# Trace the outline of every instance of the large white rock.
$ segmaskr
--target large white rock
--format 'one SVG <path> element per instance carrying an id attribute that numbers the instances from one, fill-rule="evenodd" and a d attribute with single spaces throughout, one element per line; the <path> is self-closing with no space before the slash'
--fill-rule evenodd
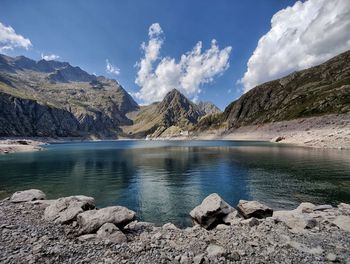
<path id="1" fill-rule="evenodd" d="M 297 233 L 304 232 L 305 229 L 311 229 L 317 225 L 317 220 L 307 214 L 303 213 L 301 213 L 301 210 L 293 210 L 291 211 L 274 211 L 273 215 L 277 220 L 282 222 L 286 224 L 288 228 L 289 228 L 293 231 L 291 232 Z"/>
<path id="2" fill-rule="evenodd" d="M 127 238 L 125 235 L 118 227 L 111 223 L 105 223 L 105 224 L 101 226 L 97 232 L 96 236 L 97 238 L 115 243 L 120 243 L 127 242 Z"/>
<path id="3" fill-rule="evenodd" d="M 135 216 L 135 212 L 124 207 L 120 206 L 112 206 L 96 210 L 92 210 L 81 213 L 77 216 L 77 222 L 80 228 L 79 234 L 83 234 L 92 233 L 96 231 L 103 225 L 106 223 L 110 223 L 114 224 L 118 227 L 122 228 L 129 223 L 134 220 Z"/>
<path id="4" fill-rule="evenodd" d="M 256 201 L 252 201 L 240 200 L 238 205 L 237 208 L 238 211 L 245 219 L 253 217 L 260 219 L 272 216 L 273 212 L 273 210 L 265 205 L 260 203 Z"/>
<path id="5" fill-rule="evenodd" d="M 341 229 L 345 231 L 350 232 L 350 216 L 344 215 L 341 215 L 337 216 L 333 222 L 333 224 L 334 224 Z"/>
<path id="6" fill-rule="evenodd" d="M 44 211 L 44 219 L 48 221 L 53 221 L 56 223 L 65 224 L 76 220 L 78 214 L 83 212 L 86 210 L 95 209 L 95 202 L 94 198 L 80 195 L 78 196 L 73 196 L 60 198 L 51 203 Z"/>
<path id="7" fill-rule="evenodd" d="M 14 203 L 27 202 L 38 200 L 42 200 L 46 199 L 46 197 L 45 193 L 40 190 L 36 189 L 30 189 L 28 190 L 22 191 L 18 191 L 13 194 L 10 199 L 10 201 Z"/>
<path id="8" fill-rule="evenodd" d="M 221 198 L 217 193 L 213 193 L 208 196 L 203 200 L 201 204 L 194 208 L 190 213 L 191 216 L 195 224 L 198 224 L 203 227 L 207 229 L 215 227 L 218 224 L 223 223 L 223 218 L 229 214 L 234 209 Z"/>

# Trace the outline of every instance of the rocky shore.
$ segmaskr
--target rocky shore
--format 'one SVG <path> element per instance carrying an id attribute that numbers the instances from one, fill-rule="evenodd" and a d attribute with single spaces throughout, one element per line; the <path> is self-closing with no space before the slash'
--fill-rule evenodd
<path id="1" fill-rule="evenodd" d="M 38 151 L 43 150 L 41 146 L 45 144 L 43 141 L 36 140 L 20 139 L 0 139 L 0 154 L 5 154 L 19 152 L 23 152 Z"/>
<path id="2" fill-rule="evenodd" d="M 296 210 L 286 211 L 276 211 L 256 201 L 240 201 L 236 208 L 231 207 L 218 194 L 211 194 L 198 206 L 190 212 L 195 226 L 181 229 L 170 223 L 160 226 L 138 221 L 135 212 L 120 206 L 113 206 L 99 209 L 95 209 L 95 201 L 92 197 L 80 196 L 65 197 L 54 200 L 45 200 L 45 194 L 39 190 L 20 191 L 0 202 L 0 263 L 236 263 L 322 263 L 329 262 L 350 263 L 350 205 L 342 203 L 335 207 L 328 205 L 315 205 L 303 202 Z"/>

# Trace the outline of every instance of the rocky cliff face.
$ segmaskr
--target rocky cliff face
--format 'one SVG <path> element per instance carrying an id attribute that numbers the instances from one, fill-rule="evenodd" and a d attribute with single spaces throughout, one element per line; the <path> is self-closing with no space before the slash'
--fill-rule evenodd
<path id="1" fill-rule="evenodd" d="M 229 105 L 222 114 L 211 115 L 201 120 L 197 128 L 199 130 L 222 127 L 231 128 L 247 125 L 259 124 L 278 121 L 289 120 L 302 117 L 306 117 L 337 113 L 343 113 L 350 112 L 350 50 L 335 57 L 321 65 L 297 72 L 291 74 L 283 78 L 262 84 L 251 90 Z"/>
<path id="2" fill-rule="evenodd" d="M 137 110 L 139 107 L 129 94 L 115 81 L 89 74 L 78 67 L 74 67 L 65 62 L 49 61 L 41 60 L 37 62 L 22 56 L 14 58 L 0 54 L 0 94 L 2 105 L 0 117 L 2 121 L 1 135 L 12 136 L 81 136 L 116 137 L 121 132 L 120 125 L 131 125 L 132 121 L 125 116 L 128 112 Z M 46 112 L 42 117 L 39 113 Z M 18 102 L 22 104 L 20 110 Z M 30 129 L 30 123 L 34 124 Z M 36 129 L 37 125 L 41 129 Z"/>
<path id="3" fill-rule="evenodd" d="M 34 100 L 24 99 L 12 96 L 4 93 L 0 93 L 0 107 L 1 111 L 0 120 L 0 136 L 42 136 L 47 137 L 58 136 L 62 137 L 71 136 L 79 136 L 79 123 L 73 114 L 65 110 L 52 107 L 40 104 Z"/>

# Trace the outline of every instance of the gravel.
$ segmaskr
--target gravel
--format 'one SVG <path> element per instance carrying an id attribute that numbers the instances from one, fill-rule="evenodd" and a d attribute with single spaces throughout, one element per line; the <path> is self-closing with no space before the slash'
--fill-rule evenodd
<path id="1" fill-rule="evenodd" d="M 112 242 L 107 239 L 79 239 L 77 222 L 66 225 L 57 224 L 43 219 L 45 204 L 25 203 L 15 204 L 3 199 L 0 203 L 0 263 L 236 263 L 325 263 L 333 262 L 350 263 L 350 233 L 332 223 L 332 219 L 340 215 L 349 216 L 350 212 L 349 207 L 327 209 L 313 212 L 312 216 L 318 219 L 315 227 L 297 232 L 288 228 L 286 224 L 273 217 L 258 220 L 259 224 L 251 225 L 243 220 L 232 226 L 220 225 L 215 229 L 207 230 L 197 225 L 186 229 L 179 229 L 170 224 L 158 227 L 148 223 L 136 222 L 131 223 L 122 230 L 127 238 L 127 242 L 119 243 Z"/>

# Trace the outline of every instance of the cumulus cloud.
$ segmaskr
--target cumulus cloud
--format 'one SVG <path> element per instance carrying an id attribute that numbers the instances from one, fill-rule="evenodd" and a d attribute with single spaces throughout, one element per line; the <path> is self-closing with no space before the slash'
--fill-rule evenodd
<path id="1" fill-rule="evenodd" d="M 120 73 L 120 69 L 112 64 L 110 63 L 108 59 L 106 59 L 106 72 L 110 74 L 119 75 Z"/>
<path id="2" fill-rule="evenodd" d="M 264 82 L 281 77 L 294 71 L 304 69 L 319 64 L 344 51 L 350 49 L 350 0 L 309 0 L 304 2 L 298 1 L 292 7 L 288 7 L 277 12 L 272 18 L 270 31 L 261 37 L 253 54 L 250 58 L 247 65 L 247 70 L 240 82 L 243 84 L 245 93 L 255 86 Z"/>
<path id="3" fill-rule="evenodd" d="M 54 60 L 56 60 L 60 58 L 58 55 L 53 54 L 49 54 L 45 55 L 42 53 L 41 54 L 41 58 L 47 61 Z"/>
<path id="4" fill-rule="evenodd" d="M 31 42 L 29 39 L 25 38 L 21 35 L 17 34 L 14 29 L 10 26 L 6 26 L 0 22 L 0 52 L 4 52 L 9 50 L 13 50 L 15 48 L 23 48 L 27 49 L 31 46 L 32 46 Z"/>
<path id="5" fill-rule="evenodd" d="M 193 99 L 197 99 L 202 84 L 212 82 L 215 76 L 222 74 L 229 66 L 229 59 L 231 47 L 220 49 L 217 44 L 216 40 L 212 40 L 210 48 L 202 52 L 202 42 L 198 42 L 192 50 L 182 55 L 178 62 L 173 58 L 160 56 L 160 50 L 164 42 L 163 32 L 159 24 L 155 23 L 150 26 L 149 31 L 149 39 L 148 43 L 142 43 L 141 47 L 144 53 L 144 57 L 136 64 L 138 71 L 135 83 L 142 88 L 134 95 L 145 103 L 149 103 L 162 100 L 166 93 L 175 88 Z"/>

